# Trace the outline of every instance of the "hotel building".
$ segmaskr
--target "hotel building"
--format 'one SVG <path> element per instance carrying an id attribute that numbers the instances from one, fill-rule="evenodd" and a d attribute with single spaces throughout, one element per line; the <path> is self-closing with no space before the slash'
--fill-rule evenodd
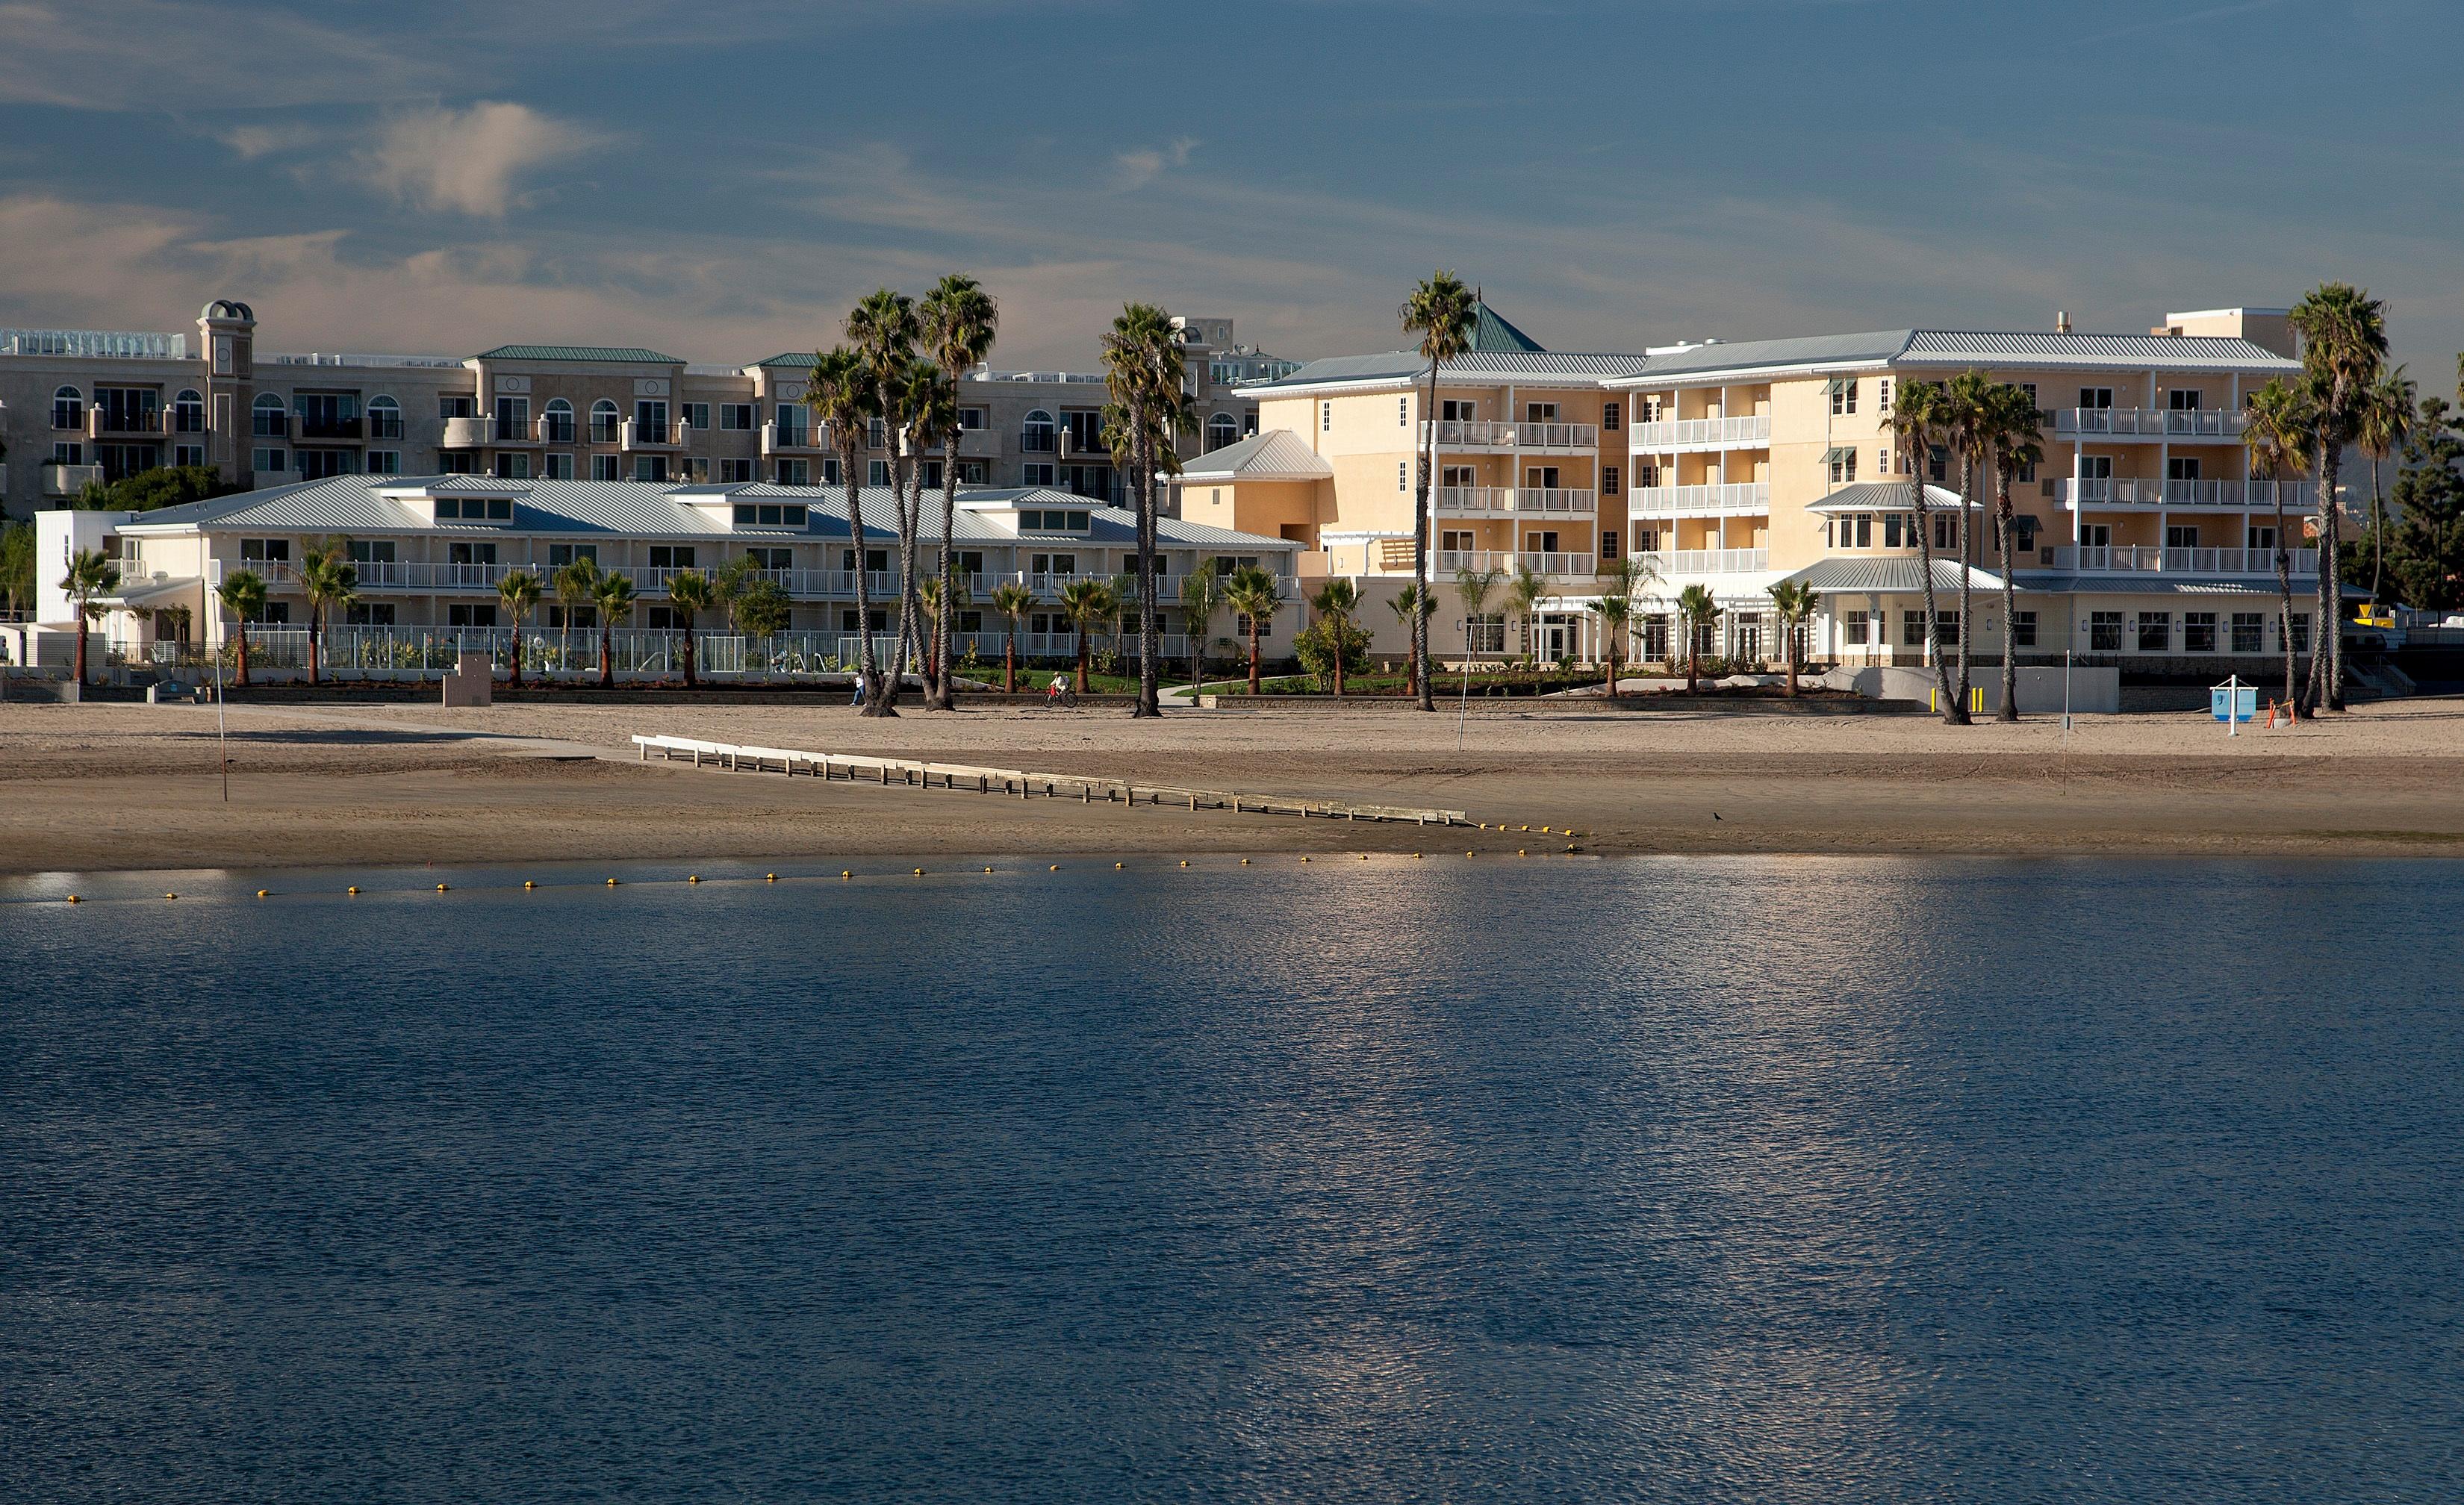
<path id="1" fill-rule="evenodd" d="M 1957 637 L 1956 466 L 1946 455 L 1896 453 L 1886 425 L 1895 385 L 1976 370 L 2033 391 L 2043 413 L 2043 459 L 2018 482 L 2014 621 L 2003 623 L 1990 513 L 1979 513 L 1972 650 L 1991 661 L 2008 644 L 2023 663 L 2104 662 L 2143 675 L 2221 672 L 2280 650 L 2273 560 L 2277 487 L 2247 472 L 2240 407 L 2247 391 L 2299 368 L 2284 310 L 2233 309 L 2172 315 L 2146 335 L 1914 329 L 1805 338 L 1673 345 L 1631 355 L 1552 353 L 1484 306 L 1470 354 L 1447 364 L 1430 406 L 1424 361 L 1411 351 L 1324 360 L 1247 390 L 1260 405 L 1257 436 L 1191 460 L 1184 477 L 1183 516 L 1303 546 L 1302 575 L 1353 577 L 1368 597 L 1389 597 L 1410 578 L 1417 447 L 1434 431 L 1439 455 L 1430 516 L 1437 651 L 1594 660 L 1602 648 L 1587 607 L 1603 569 L 1631 555 L 1654 574 L 1630 652 L 1653 662 L 1683 656 L 1668 605 L 1687 584 L 1707 586 L 1725 609 L 1707 651 L 1744 661 L 1779 660 L 1767 586 L 1793 578 L 1817 594 L 1806 656 L 1855 665 L 1921 663 L 1925 634 L 1911 468 L 1934 486 L 1937 604 L 1946 643 Z M 1550 591 L 1529 620 L 1510 622 L 1499 600 L 1468 622 L 1448 585 L 1461 567 L 1534 571 Z M 2282 488 L 2291 543 L 2316 529 L 2316 489 L 2299 482 Z M 1378 654 L 1403 651 L 1402 624 L 1374 606 L 1359 615 Z M 2298 591 L 2315 591 L 2316 549 L 2293 550 Z M 2309 609 L 2295 615 L 2297 647 L 2307 643 Z"/>

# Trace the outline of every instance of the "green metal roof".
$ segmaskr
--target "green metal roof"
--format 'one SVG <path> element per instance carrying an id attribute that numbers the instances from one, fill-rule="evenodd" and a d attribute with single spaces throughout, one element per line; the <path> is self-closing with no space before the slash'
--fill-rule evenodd
<path id="1" fill-rule="evenodd" d="M 680 359 L 642 347 L 603 347 L 558 345 L 507 344 L 481 353 L 476 359 L 487 360 L 564 362 L 591 362 L 650 364 L 683 364 Z"/>
<path id="2" fill-rule="evenodd" d="M 1490 308 L 1483 301 L 1477 307 L 1477 317 L 1470 349 L 1476 352 L 1505 351 L 1542 352 L 1545 348 Z"/>
<path id="3" fill-rule="evenodd" d="M 818 362 L 818 356 L 813 352 L 790 352 L 772 357 L 755 363 L 759 368 L 779 367 L 803 369 L 814 367 Z"/>

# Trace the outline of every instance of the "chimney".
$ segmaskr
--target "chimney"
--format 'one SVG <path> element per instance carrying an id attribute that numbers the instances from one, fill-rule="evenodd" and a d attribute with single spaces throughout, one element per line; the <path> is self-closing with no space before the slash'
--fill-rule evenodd
<path id="1" fill-rule="evenodd" d="M 2072 323 L 2069 316 L 2065 310 L 2057 313 L 2055 328 L 2056 333 L 2065 335 L 2072 333 Z"/>

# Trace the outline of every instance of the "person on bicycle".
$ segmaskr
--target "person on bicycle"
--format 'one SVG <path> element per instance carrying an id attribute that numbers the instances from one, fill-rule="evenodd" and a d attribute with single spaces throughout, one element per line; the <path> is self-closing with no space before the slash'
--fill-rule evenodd
<path id="1" fill-rule="evenodd" d="M 1063 676 L 1056 673 L 1047 685 L 1047 704 L 1058 704 L 1063 700 L 1066 690 L 1066 684 Z"/>

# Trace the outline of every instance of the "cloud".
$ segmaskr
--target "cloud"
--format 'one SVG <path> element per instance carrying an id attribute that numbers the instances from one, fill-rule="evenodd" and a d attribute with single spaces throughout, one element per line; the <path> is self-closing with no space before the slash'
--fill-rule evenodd
<path id="1" fill-rule="evenodd" d="M 1168 169 L 1185 167 L 1198 142 L 1191 138 L 1177 138 L 1163 147 L 1144 147 L 1116 153 L 1113 160 L 1112 188 L 1117 192 L 1130 192 L 1148 186 Z"/>
<path id="2" fill-rule="evenodd" d="M 344 32 L 278 7 L 200 4 L 191 0 L 0 0 L 0 38 L 7 38 L 6 66 L 0 68 L 0 102 L 102 111 L 277 107 L 315 103 L 381 102 L 437 93 L 453 82 L 453 74 L 439 55 L 394 44 L 381 35 Z"/>
<path id="3" fill-rule="evenodd" d="M 214 133 L 214 138 L 245 161 L 253 161 L 270 155 L 293 152 L 316 143 L 322 139 L 324 133 L 304 124 L 245 124 L 231 127 Z"/>
<path id="4" fill-rule="evenodd" d="M 583 154 L 605 142 L 600 134 L 513 102 L 490 101 L 462 110 L 432 108 L 395 116 L 383 126 L 376 144 L 358 159 L 364 177 L 375 187 L 424 209 L 447 208 L 476 216 L 502 217 L 516 200 L 516 182 L 535 168 Z"/>

